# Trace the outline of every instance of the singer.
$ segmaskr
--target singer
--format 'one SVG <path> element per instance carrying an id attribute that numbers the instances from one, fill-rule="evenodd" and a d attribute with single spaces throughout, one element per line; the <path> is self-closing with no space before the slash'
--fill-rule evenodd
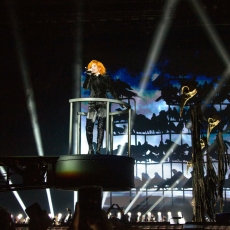
<path id="1" fill-rule="evenodd" d="M 106 69 L 102 63 L 96 60 L 92 60 L 88 65 L 86 69 L 86 79 L 83 85 L 83 89 L 90 89 L 90 97 L 95 98 L 108 98 L 106 92 L 109 91 L 114 99 L 120 100 L 119 99 L 113 87 L 113 82 L 110 77 L 106 73 Z M 89 149 L 88 150 L 88 154 L 94 154 L 93 143 L 93 131 L 96 118 L 98 122 L 97 131 L 97 141 L 96 154 L 100 154 L 100 149 L 103 143 L 106 112 L 106 102 L 89 102 L 88 106 L 88 110 L 86 122 L 86 136 L 88 144 Z"/>

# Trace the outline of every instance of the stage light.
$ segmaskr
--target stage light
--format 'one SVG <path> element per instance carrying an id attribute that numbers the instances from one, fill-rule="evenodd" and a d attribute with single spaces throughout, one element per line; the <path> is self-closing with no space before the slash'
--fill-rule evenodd
<path id="1" fill-rule="evenodd" d="M 18 214 L 16 218 L 16 223 L 21 224 L 22 224 L 26 223 L 26 219 L 24 219 L 22 214 Z"/>
<path id="2" fill-rule="evenodd" d="M 161 222 L 162 220 L 162 216 L 161 212 L 159 212 L 157 213 L 158 217 L 158 222 Z"/>
<path id="3" fill-rule="evenodd" d="M 152 213 L 150 212 L 148 212 L 147 216 L 148 214 L 148 221 L 152 221 L 151 220 Z"/>
<path id="4" fill-rule="evenodd" d="M 141 220 L 141 212 L 138 212 L 137 215 L 137 222 L 140 222 Z"/>
<path id="5" fill-rule="evenodd" d="M 128 217 L 128 222 L 131 222 L 131 216 L 132 216 L 131 212 L 129 212 L 127 213 Z"/>
<path id="6" fill-rule="evenodd" d="M 17 219 L 19 220 L 24 216 L 22 214 L 18 214 Z"/>
<path id="7" fill-rule="evenodd" d="M 170 222 L 170 220 L 172 217 L 172 216 L 171 212 L 168 212 L 167 215 L 168 216 L 167 221 Z"/>
<path id="8" fill-rule="evenodd" d="M 178 219 L 178 223 L 181 224 L 185 224 L 185 220 L 182 214 L 183 213 L 179 211 L 177 214 L 179 215 L 177 216 L 182 218 L 180 219 Z"/>
<path id="9" fill-rule="evenodd" d="M 62 217 L 62 213 L 58 213 L 57 218 L 59 222 L 60 222 L 60 221 Z"/>
<path id="10" fill-rule="evenodd" d="M 178 223 L 181 224 L 185 224 L 186 222 L 185 218 L 184 217 L 180 217 L 182 218 L 178 220 Z"/>
<path id="11" fill-rule="evenodd" d="M 172 216 L 170 220 L 169 219 L 170 224 L 177 224 L 173 218 Z"/>
<path id="12" fill-rule="evenodd" d="M 145 215 L 142 215 L 141 218 L 141 222 L 145 222 Z"/>
<path id="13" fill-rule="evenodd" d="M 117 214 L 117 218 L 120 219 L 121 219 L 121 212 L 118 212 Z"/>

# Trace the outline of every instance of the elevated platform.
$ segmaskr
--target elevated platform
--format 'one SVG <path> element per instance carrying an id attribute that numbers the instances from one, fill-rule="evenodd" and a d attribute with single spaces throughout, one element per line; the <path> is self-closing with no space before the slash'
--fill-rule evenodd
<path id="1" fill-rule="evenodd" d="M 69 142 L 68 155 L 56 156 L 39 156 L 35 157 L 23 156 L 0 157 L 0 169 L 2 177 L 0 177 L 0 192 L 7 191 L 46 188 L 54 188 L 68 190 L 77 190 L 82 186 L 101 186 L 104 191 L 126 191 L 135 187 L 134 180 L 134 167 L 135 161 L 131 156 L 130 148 L 131 138 L 131 106 L 127 103 L 118 100 L 103 98 L 76 98 L 69 100 L 70 104 Z M 106 136 L 105 140 L 106 154 L 95 155 L 81 154 L 81 118 L 88 114 L 81 109 L 81 104 L 89 101 L 98 102 L 106 102 Z M 127 156 L 123 156 L 113 155 L 113 123 L 114 117 L 124 115 L 127 123 L 127 133 L 125 134 L 127 138 Z M 124 105 L 124 109 L 115 110 L 115 108 L 119 108 Z M 77 140 L 76 147 L 73 143 L 74 138 Z"/>
<path id="2" fill-rule="evenodd" d="M 134 159 L 129 157 L 109 155 L 69 155 L 67 156 L 63 156 L 58 159 L 56 165 L 55 170 L 56 184 L 56 188 L 66 189 L 70 190 L 74 190 L 78 187 L 83 185 L 86 186 L 97 185 L 102 187 L 104 191 L 117 191 L 128 190 L 135 187 L 134 182 Z"/>
<path id="3" fill-rule="evenodd" d="M 0 191 L 7 191 L 46 188 L 53 188 L 67 190 L 78 190 L 78 187 L 95 185 L 103 187 L 103 191 L 126 191 L 135 187 L 134 182 L 134 168 L 135 160 L 130 157 L 110 155 L 62 155 L 64 156 L 44 157 L 0 157 L 0 166 L 4 166 L 5 172 L 1 172 L 2 176 L 0 186 Z"/>

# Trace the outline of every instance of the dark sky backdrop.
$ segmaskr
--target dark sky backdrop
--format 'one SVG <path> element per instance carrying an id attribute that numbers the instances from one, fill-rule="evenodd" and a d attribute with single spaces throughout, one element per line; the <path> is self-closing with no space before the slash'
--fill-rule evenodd
<path id="1" fill-rule="evenodd" d="M 44 151 L 45 155 L 60 155 L 67 154 L 68 146 L 69 116 L 69 99 L 73 98 L 73 71 L 75 63 L 77 12 L 78 7 L 75 1 L 12 1 L 13 16 L 18 26 L 18 34 L 21 40 L 21 45 L 34 92 Z M 126 1 L 94 1 L 86 0 L 84 6 L 86 12 L 82 15 L 86 20 L 83 25 L 82 67 L 86 66 L 90 60 L 95 59 L 102 61 L 107 68 L 108 72 L 114 72 L 124 67 L 134 76 L 142 72 L 151 43 L 163 12 L 164 0 Z M 1 110 L 0 117 L 0 156 L 37 156 L 37 152 L 27 107 L 22 78 L 20 70 L 15 37 L 8 1 L 4 1 L 0 6 L 0 53 L 1 57 L 0 68 L 1 80 L 0 87 L 1 93 L 0 106 Z M 185 0 L 182 0 L 173 12 L 172 23 L 158 60 L 159 66 L 168 62 L 161 71 L 176 76 L 191 73 L 195 75 L 220 76 L 225 69 L 224 65 L 204 30 L 204 26 L 197 18 L 192 9 Z M 201 1 L 203 6 L 210 17 L 210 22 L 217 31 L 228 53 L 229 50 L 230 30 L 229 0 L 221 1 Z M 44 204 L 43 208 L 48 208 L 44 189 L 36 192 L 23 191 L 19 194 L 30 199 L 27 203 L 27 206 L 35 200 Z M 15 205 L 15 210 L 21 210 L 12 193 L 1 193 L 0 205 L 10 208 Z M 66 200 L 59 198 L 65 196 L 69 192 L 53 191 L 53 195 L 58 199 L 60 206 L 55 209 L 59 211 L 65 207 Z M 106 22 L 99 20 L 109 18 Z M 115 18 L 123 19 L 117 22 Z M 135 16 L 139 20 L 132 20 Z"/>

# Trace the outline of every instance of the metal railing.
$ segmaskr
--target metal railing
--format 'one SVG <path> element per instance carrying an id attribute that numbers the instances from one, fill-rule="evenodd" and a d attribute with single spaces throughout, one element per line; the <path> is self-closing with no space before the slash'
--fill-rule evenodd
<path id="1" fill-rule="evenodd" d="M 129 158 L 131 155 L 130 151 L 131 137 L 131 106 L 127 103 L 119 100 L 103 98 L 74 98 L 76 99 L 71 99 L 69 100 L 70 104 L 70 114 L 69 135 L 69 150 L 68 154 L 70 154 L 72 149 L 73 131 L 73 110 L 74 112 L 73 105 L 74 103 L 89 102 L 106 102 L 106 154 L 113 154 L 113 128 L 114 116 L 118 116 L 122 114 L 128 114 L 128 125 L 127 129 L 128 154 Z M 76 120 L 77 128 L 76 133 L 77 143 L 77 147 L 76 145 L 77 153 L 75 154 L 82 154 L 80 153 L 81 145 L 80 137 L 81 121 L 81 116 L 87 116 L 87 112 L 76 111 L 76 115 L 77 114 Z M 111 106 L 112 104 L 115 104 L 126 107 L 122 110 L 118 111 L 111 111 Z M 79 108 L 81 109 L 81 105 Z"/>

